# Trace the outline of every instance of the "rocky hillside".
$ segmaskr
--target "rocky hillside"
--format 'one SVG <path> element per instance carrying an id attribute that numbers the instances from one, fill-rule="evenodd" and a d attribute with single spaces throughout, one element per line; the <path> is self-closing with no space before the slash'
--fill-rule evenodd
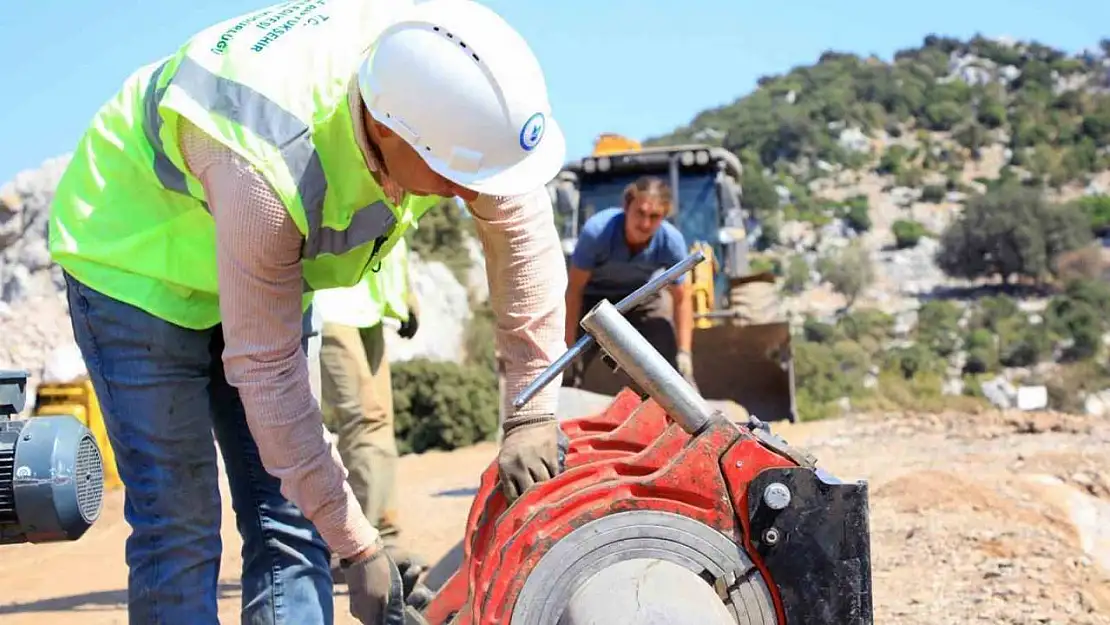
<path id="1" fill-rule="evenodd" d="M 1020 386 L 1048 384 L 1049 400 L 1057 409 L 1105 412 L 1109 380 L 1103 367 L 1108 293 L 1105 283 L 1106 254 L 1098 244 L 1110 224 L 1110 39 L 1096 49 L 1073 56 L 1041 44 L 977 38 L 967 41 L 929 35 L 920 47 L 899 51 L 891 61 L 828 51 L 814 64 L 760 79 L 758 89 L 726 106 L 702 112 L 673 133 L 645 141 L 653 145 L 695 141 L 727 147 L 743 160 L 745 202 L 759 220 L 760 257 L 756 260 L 779 273 L 787 307 L 798 327 L 799 387 L 804 412 L 817 417 L 851 405 L 895 407 L 934 399 L 936 405 L 986 398 L 1000 406 L 1015 405 Z"/>

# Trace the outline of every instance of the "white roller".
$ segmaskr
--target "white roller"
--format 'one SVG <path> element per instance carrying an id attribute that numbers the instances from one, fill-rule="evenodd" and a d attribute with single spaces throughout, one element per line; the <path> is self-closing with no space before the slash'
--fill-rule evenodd
<path id="1" fill-rule="evenodd" d="M 734 619 L 711 585 L 688 569 L 667 561 L 655 559 L 631 559 L 614 564 L 594 574 L 574 593 L 557 625 L 735 625 Z"/>

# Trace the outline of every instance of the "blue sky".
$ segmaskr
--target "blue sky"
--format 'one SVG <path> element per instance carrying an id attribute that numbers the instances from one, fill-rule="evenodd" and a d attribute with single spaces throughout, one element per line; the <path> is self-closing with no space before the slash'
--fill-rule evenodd
<path id="1" fill-rule="evenodd" d="M 1110 36 L 1110 3 L 1105 0 L 938 0 L 904 4 L 887 0 L 794 0 L 788 3 L 765 0 L 571 0 L 484 0 L 525 35 L 545 68 L 555 113 L 568 137 L 568 159 L 587 154 L 597 133 L 611 130 L 641 139 L 685 123 L 701 109 L 729 102 L 752 89 L 758 77 L 812 62 L 827 48 L 889 57 L 898 49 L 918 45 L 928 32 L 964 37 L 977 33 L 1032 39 L 1071 51 L 1095 45 L 1100 37 Z M 71 151 L 93 112 L 136 66 L 171 52 L 185 38 L 207 24 L 273 3 L 265 0 L 118 0 L 104 4 L 71 0 L 38 0 L 10 3 L 0 24 L 0 182 L 23 169 L 36 167 L 46 158 Z"/>

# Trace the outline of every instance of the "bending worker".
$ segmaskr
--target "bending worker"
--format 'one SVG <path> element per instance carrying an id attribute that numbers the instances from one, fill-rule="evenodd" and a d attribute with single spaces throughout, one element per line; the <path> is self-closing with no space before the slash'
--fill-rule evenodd
<path id="1" fill-rule="evenodd" d="M 53 197 L 49 249 L 65 272 L 73 329 L 94 384 L 126 490 L 129 619 L 132 624 L 217 623 L 221 512 L 213 431 L 224 460 L 243 550 L 242 620 L 256 624 L 322 625 L 334 620 L 330 553 L 341 559 L 352 613 L 364 623 L 400 622 L 402 605 L 400 574 L 348 484 L 340 456 L 329 443 L 310 387 L 303 328 L 313 290 L 354 285 L 383 258 L 426 210 L 445 198 L 460 197 L 472 213 L 484 252 L 499 349 L 506 362 L 510 398 L 566 350 L 563 344 L 565 268 L 546 185 L 562 167 L 566 142 L 552 117 L 542 70 L 523 38 L 490 9 L 470 0 L 386 1 L 382 0 L 309 0 L 279 4 L 218 23 L 196 34 L 170 56 L 138 69 L 95 115 Z M 551 385 L 505 421 L 498 457 L 502 485 L 509 499 L 558 471 L 557 385 Z"/>
<path id="2" fill-rule="evenodd" d="M 397 565 L 403 579 L 410 570 L 417 574 L 423 564 L 400 547 L 395 494 L 398 453 L 395 437 L 393 399 L 389 361 L 386 354 L 385 318 L 400 321 L 399 337 L 411 339 L 418 329 L 418 309 L 415 294 L 409 283 L 407 244 L 402 238 L 376 269 L 355 286 L 320 290 L 315 293 L 313 303 L 318 309 L 323 320 L 320 361 L 322 406 L 324 423 L 338 437 L 336 446 L 348 474 L 347 480 L 364 514 L 378 530 L 386 549 Z"/>
<path id="3" fill-rule="evenodd" d="M 687 254 L 686 242 L 680 231 L 665 219 L 672 214 L 673 206 L 670 187 L 659 178 L 644 176 L 626 187 L 622 196 L 622 207 L 607 208 L 592 215 L 583 225 L 570 261 L 566 294 L 566 345 L 571 347 L 584 332 L 580 325 L 581 317 L 603 299 L 616 303 L 650 280 L 657 273 L 684 259 Z M 625 314 L 632 325 L 689 381 L 694 383 L 691 353 L 693 326 L 693 304 L 685 274 L 661 292 Z M 586 369 L 598 353 L 596 345 L 573 366 L 566 380 L 568 386 L 580 386 Z"/>

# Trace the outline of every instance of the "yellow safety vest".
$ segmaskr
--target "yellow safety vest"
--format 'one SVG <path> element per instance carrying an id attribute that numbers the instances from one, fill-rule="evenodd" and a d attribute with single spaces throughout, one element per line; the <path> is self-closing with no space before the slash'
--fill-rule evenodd
<path id="1" fill-rule="evenodd" d="M 406 241 L 402 239 L 396 245 L 392 251 L 384 260 L 380 269 L 372 278 L 372 290 L 381 306 L 383 315 L 403 321 L 409 318 L 408 296 L 409 292 L 409 278 L 408 249 Z"/>
<path id="2" fill-rule="evenodd" d="M 279 4 L 220 22 L 196 34 L 172 56 L 143 67 L 127 78 L 121 90 L 96 113 L 59 184 L 51 208 L 49 247 L 55 261 L 79 280 L 100 291 L 175 324 L 196 330 L 220 323 L 214 226 L 201 185 L 188 171 L 177 142 L 178 120 L 186 118 L 254 165 L 276 190 L 304 238 L 302 254 L 306 308 L 314 290 L 357 285 L 429 208 L 443 198 L 409 196 L 397 206 L 388 199 L 365 166 L 354 132 L 355 122 L 348 105 L 348 89 L 366 50 L 380 31 L 391 23 L 390 11 L 402 3 L 367 0 L 305 0 Z"/>
<path id="3" fill-rule="evenodd" d="M 391 317 L 401 321 L 407 320 L 409 315 L 407 302 L 408 290 L 407 273 L 408 269 L 407 244 L 403 238 L 382 260 L 380 270 L 366 276 L 356 286 L 319 290 L 314 293 L 314 305 L 319 311 L 324 322 L 363 328 L 380 324 L 384 317 Z"/>

